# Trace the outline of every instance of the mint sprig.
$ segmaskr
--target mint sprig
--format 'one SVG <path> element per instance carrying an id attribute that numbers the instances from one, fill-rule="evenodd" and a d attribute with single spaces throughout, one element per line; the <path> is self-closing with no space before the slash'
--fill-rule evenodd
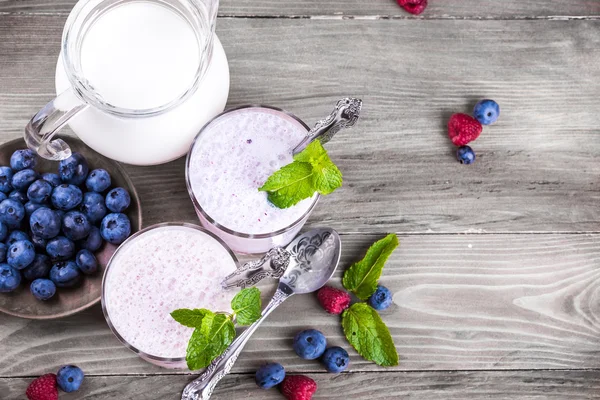
<path id="1" fill-rule="evenodd" d="M 181 309 L 175 310 L 170 314 L 174 320 L 183 325 L 194 329 L 187 346 L 186 360 L 189 370 L 196 370 L 207 367 L 213 360 L 219 356 L 230 346 L 236 335 L 234 320 L 240 325 L 250 325 L 261 317 L 261 302 L 259 289 L 255 288 L 242 289 L 232 300 L 231 305 L 234 314 L 215 312 L 205 309 Z"/>
<path id="2" fill-rule="evenodd" d="M 294 156 L 294 161 L 290 164 L 286 165 L 271 175 L 263 185 L 257 190 L 268 192 L 268 200 L 278 208 L 289 208 L 302 200 L 313 196 L 317 192 L 323 195 L 330 194 L 336 189 L 342 186 L 342 175 L 340 171 L 327 154 L 320 141 L 314 140 L 303 151 Z"/>
<path id="3" fill-rule="evenodd" d="M 354 304 L 342 313 L 342 328 L 348 341 L 362 357 L 381 366 L 393 366 L 398 365 L 398 355 L 390 332 L 377 311 L 365 303 L 360 302 Z M 372 244 L 362 260 L 353 264 L 350 268 L 345 271 L 342 281 L 343 286 L 365 302 L 375 291 L 385 263 L 393 251 L 399 244 L 396 234 L 389 234 L 384 238 Z"/>
<path id="4" fill-rule="evenodd" d="M 368 250 L 364 258 L 360 261 L 352 265 L 344 274 L 342 283 L 345 288 L 353 293 L 362 300 L 367 300 L 376 290 L 378 281 L 380 277 L 386 261 L 399 244 L 398 237 L 394 234 L 389 234 L 384 238 L 374 243 Z"/>
<path id="5" fill-rule="evenodd" d="M 398 365 L 398 355 L 391 335 L 387 327 L 379 315 L 377 311 L 365 303 L 356 303 L 342 313 L 342 326 L 346 337 L 348 341 L 356 350 L 359 354 L 367 360 L 372 361 L 381 366 L 393 366 Z"/>
<path id="6" fill-rule="evenodd" d="M 260 318 L 261 314 L 261 305 L 260 290 L 256 288 L 249 288 L 241 291 L 232 299 L 231 306 L 235 314 L 237 323 L 242 326 L 246 326 L 251 324 Z"/>

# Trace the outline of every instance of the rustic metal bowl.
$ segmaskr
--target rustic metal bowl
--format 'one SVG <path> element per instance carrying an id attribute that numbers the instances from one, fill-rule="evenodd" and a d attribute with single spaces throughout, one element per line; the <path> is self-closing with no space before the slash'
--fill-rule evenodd
<path id="1" fill-rule="evenodd" d="M 100 269 L 93 275 L 84 277 L 80 285 L 73 288 L 57 288 L 57 294 L 51 299 L 47 301 L 39 301 L 29 292 L 29 282 L 23 279 L 21 285 L 16 291 L 8 293 L 0 293 L 0 311 L 14 316 L 31 319 L 53 319 L 68 316 L 86 309 L 99 302 L 101 298 L 103 273 L 110 258 L 118 247 L 107 242 L 96 254 Z M 128 190 L 131 197 L 131 204 L 126 213 L 131 222 L 132 234 L 141 229 L 142 221 L 141 206 L 137 192 L 131 180 L 125 171 L 118 163 L 99 154 L 88 147 L 81 140 L 68 136 L 68 142 L 72 150 L 81 154 L 87 159 L 91 169 L 102 168 L 110 173 L 112 180 L 112 187 L 122 187 Z M 15 150 L 27 148 L 23 139 L 17 139 L 0 145 L 0 165 L 9 165 L 10 157 Z M 39 158 L 35 169 L 39 172 L 57 172 L 59 163 Z"/>

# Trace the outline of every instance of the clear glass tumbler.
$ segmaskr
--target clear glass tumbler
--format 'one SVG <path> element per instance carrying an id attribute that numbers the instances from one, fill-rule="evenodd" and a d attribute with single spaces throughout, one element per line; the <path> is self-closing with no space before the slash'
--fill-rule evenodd
<path id="1" fill-rule="evenodd" d="M 237 118 L 242 114 L 252 112 L 271 116 L 271 120 L 277 118 L 301 134 L 303 138 L 310 128 L 301 120 L 292 114 L 278 108 L 267 106 L 243 106 L 228 110 L 219 115 L 204 126 L 195 139 L 187 156 L 186 171 L 187 188 L 202 226 L 212 232 L 226 242 L 231 249 L 238 253 L 249 254 L 257 254 L 264 253 L 276 246 L 286 246 L 295 238 L 307 220 L 318 201 L 320 196 L 316 193 L 312 199 L 307 199 L 303 206 L 303 212 L 293 214 L 297 217 L 290 222 L 279 225 L 267 232 L 253 233 L 240 228 L 234 229 L 226 222 L 211 214 L 207 209 L 207 204 L 202 204 L 201 198 L 196 191 L 212 189 L 210 183 L 206 185 L 201 185 L 196 182 L 197 172 L 195 172 L 196 150 L 201 146 L 206 145 L 205 135 L 213 135 L 210 131 L 220 124 L 227 124 Z M 259 117 L 240 121 L 229 132 L 249 132 L 248 136 L 256 137 L 263 132 L 269 132 L 274 128 L 267 124 Z M 226 149 L 233 153 L 213 162 L 228 165 L 236 164 L 236 155 L 233 150 Z M 229 138 L 225 136 L 220 136 L 217 141 L 219 146 L 229 146 Z M 258 146 L 250 138 L 247 146 Z M 290 157 L 293 148 L 297 142 L 287 149 Z M 240 212 L 240 210 L 225 210 L 232 213 Z M 241 145 L 246 146 L 245 135 Z M 263 183 L 255 182 L 258 194 L 258 186 Z M 266 193 L 260 193 L 266 200 Z M 234 151 L 244 151 L 242 147 Z M 266 147 L 267 152 L 272 150 Z M 257 160 L 256 156 L 253 161 Z"/>
<path id="2" fill-rule="evenodd" d="M 31 119 L 25 130 L 25 139 L 29 147 L 46 159 L 60 160 L 70 156 L 71 150 L 64 141 L 52 137 L 67 123 L 86 144 L 107 157 L 130 164 L 149 165 L 164 163 L 183 156 L 197 132 L 206 122 L 222 111 L 226 103 L 229 89 L 229 71 L 226 56 L 218 39 L 214 33 L 219 0 L 80 0 L 74 7 L 67 20 L 63 32 L 61 50 L 56 72 L 57 97 L 51 101 Z M 165 29 L 172 29 L 167 22 L 180 21 L 186 33 L 192 31 L 189 42 L 194 54 L 198 55 L 190 65 L 190 80 L 178 94 L 168 94 L 150 107 L 122 106 L 116 101 L 109 101 L 88 78 L 82 60 L 82 49 L 99 21 L 110 13 L 120 11 L 119 7 L 139 6 L 159 8 L 171 17 L 160 26 Z M 126 55 L 132 53 L 119 48 L 118 43 L 125 43 L 123 36 L 129 35 L 128 42 L 135 48 L 138 37 L 144 38 L 143 32 L 132 33 L 121 19 L 122 39 L 106 36 L 93 39 L 103 47 L 120 49 L 115 56 L 102 61 L 112 71 L 123 65 L 122 72 L 132 65 Z M 147 80 L 147 85 L 137 93 L 127 92 L 127 96 L 138 96 L 142 101 L 148 97 L 145 93 L 156 89 L 154 82 L 162 81 L 169 78 L 169 68 L 162 76 Z M 158 38 L 168 42 L 167 49 L 178 45 L 177 37 Z M 174 72 L 171 76 L 179 76 Z"/>

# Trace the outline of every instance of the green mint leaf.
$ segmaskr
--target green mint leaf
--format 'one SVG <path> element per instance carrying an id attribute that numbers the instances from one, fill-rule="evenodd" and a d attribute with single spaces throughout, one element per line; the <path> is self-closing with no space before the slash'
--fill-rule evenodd
<path id="1" fill-rule="evenodd" d="M 200 328 L 202 320 L 207 313 L 210 313 L 210 311 L 205 309 L 177 309 L 170 314 L 174 320 L 183 325 L 187 327 L 194 328 Z"/>
<path id="2" fill-rule="evenodd" d="M 254 288 L 247 288 L 242 290 L 232 299 L 231 306 L 237 317 L 236 322 L 242 326 L 250 325 L 261 317 L 261 294 L 258 288 L 252 287 Z"/>
<path id="3" fill-rule="evenodd" d="M 187 365 L 190 370 L 196 370 L 207 367 L 213 360 L 224 352 L 234 340 L 236 333 L 234 325 L 228 315 L 220 313 L 216 313 L 208 312 L 202 320 L 201 327 L 195 329 L 189 341 L 186 356 Z"/>
<path id="4" fill-rule="evenodd" d="M 325 195 L 329 194 L 342 185 L 342 174 L 332 161 L 319 141 L 313 141 L 301 152 L 294 156 L 294 162 L 283 167 L 270 176 L 263 186 L 259 190 L 268 192 L 268 200 L 279 208 L 288 208 L 302 200 L 313 196 L 315 192 Z"/>
<path id="5" fill-rule="evenodd" d="M 348 290 L 353 292 L 362 300 L 366 300 L 376 291 L 377 283 L 381 275 L 385 262 L 399 244 L 398 237 L 394 234 L 389 234 L 384 238 L 374 243 L 368 250 L 364 258 L 360 261 L 352 265 L 344 274 L 342 282 L 343 286 Z"/>
<path id="6" fill-rule="evenodd" d="M 270 176 L 263 186 L 258 189 L 261 191 L 268 191 L 268 200 L 278 208 L 287 208 L 292 206 L 304 199 L 311 197 L 315 191 L 312 184 L 313 167 L 308 163 L 295 161 L 283 167 Z"/>
<path id="7" fill-rule="evenodd" d="M 348 341 L 362 357 L 381 366 L 394 366 L 398 365 L 399 358 L 391 335 L 387 327 L 380 317 L 376 310 L 364 303 L 356 303 L 342 313 L 342 326 L 346 337 Z"/>

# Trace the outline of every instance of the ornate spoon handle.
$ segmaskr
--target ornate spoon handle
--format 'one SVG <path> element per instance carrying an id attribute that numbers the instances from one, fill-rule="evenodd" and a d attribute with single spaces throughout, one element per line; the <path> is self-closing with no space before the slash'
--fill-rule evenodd
<path id="1" fill-rule="evenodd" d="M 243 265 L 223 280 L 221 284 L 224 289 L 236 287 L 244 288 L 255 285 L 261 280 L 267 277 L 278 278 L 282 276 L 289 264 L 291 254 L 285 249 L 281 247 L 275 247 L 268 251 L 261 259 L 248 262 Z"/>
<path id="2" fill-rule="evenodd" d="M 284 301 L 294 293 L 284 284 L 280 284 L 272 299 L 262 313 L 261 318 L 247 328 L 243 333 L 238 336 L 225 352 L 214 360 L 198 378 L 190 383 L 184 388 L 181 399 L 184 400 L 206 400 L 210 398 L 218 382 L 230 371 L 245 345 L 253 333 L 269 314 Z"/>
<path id="3" fill-rule="evenodd" d="M 352 127 L 358 119 L 362 106 L 362 100 L 355 98 L 343 98 L 337 102 L 336 106 L 329 116 L 322 120 L 318 121 L 315 125 L 307 134 L 307 135 L 293 150 L 294 155 L 300 152 L 311 142 L 317 139 L 323 144 L 331 140 L 336 133 L 342 129 Z"/>

